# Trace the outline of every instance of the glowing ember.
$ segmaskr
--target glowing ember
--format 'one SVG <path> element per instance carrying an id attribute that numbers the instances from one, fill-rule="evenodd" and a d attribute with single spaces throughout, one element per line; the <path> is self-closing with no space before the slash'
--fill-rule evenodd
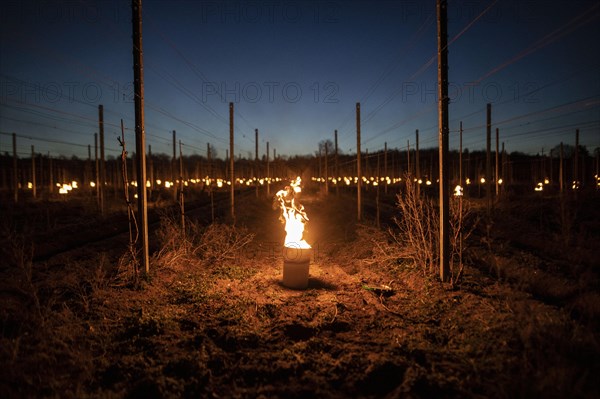
<path id="1" fill-rule="evenodd" d="M 304 224 L 309 220 L 303 206 L 296 201 L 295 195 L 301 192 L 301 178 L 297 177 L 290 185 L 281 190 L 276 193 L 276 198 L 279 202 L 282 212 L 280 219 L 285 225 L 286 236 L 284 246 L 291 248 L 300 248 L 307 249 L 312 247 L 302 238 L 304 230 Z"/>

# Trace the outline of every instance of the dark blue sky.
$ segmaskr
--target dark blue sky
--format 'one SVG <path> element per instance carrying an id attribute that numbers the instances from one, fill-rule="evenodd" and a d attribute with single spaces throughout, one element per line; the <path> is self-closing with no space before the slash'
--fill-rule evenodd
<path id="1" fill-rule="evenodd" d="M 235 102 L 236 154 L 254 152 L 254 129 L 259 128 L 261 153 L 267 140 L 282 155 L 314 153 L 320 140 L 331 139 L 338 128 L 341 149 L 346 152 L 356 151 L 354 103 L 361 101 L 363 149 L 405 148 L 408 140 L 414 144 L 415 128 L 420 130 L 421 148 L 437 146 L 436 84 L 437 80 L 435 1 L 240 1 L 144 0 L 143 7 L 146 130 L 153 152 L 171 153 L 171 130 L 175 129 L 187 152 L 203 153 L 209 141 L 223 158 L 228 144 L 228 102 Z M 593 0 L 537 1 L 449 1 L 449 40 L 449 55 L 451 147 L 458 148 L 458 121 L 464 121 L 464 146 L 476 150 L 485 147 L 485 106 L 493 103 L 492 121 L 508 151 L 545 152 L 561 141 L 574 144 L 575 129 L 580 128 L 580 141 L 591 151 L 600 145 L 600 4 Z M 0 132 L 42 138 L 46 141 L 19 139 L 19 151 L 26 154 L 33 143 L 41 153 L 85 156 L 97 129 L 97 104 L 104 104 L 108 155 L 117 155 L 120 118 L 124 119 L 130 144 L 133 149 L 131 9 L 129 1 L 21 1 L 9 0 L 0 5 Z M 9 150 L 10 137 L 0 134 L 0 150 Z"/>

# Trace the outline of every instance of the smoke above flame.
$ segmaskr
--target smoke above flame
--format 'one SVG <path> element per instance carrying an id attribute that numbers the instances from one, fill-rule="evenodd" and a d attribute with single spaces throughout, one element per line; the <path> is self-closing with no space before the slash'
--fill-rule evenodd
<path id="1" fill-rule="evenodd" d="M 290 185 L 277 192 L 275 198 L 279 203 L 281 211 L 280 219 L 285 226 L 286 235 L 284 243 L 284 247 L 295 248 L 302 248 L 307 249 L 312 247 L 303 239 L 304 224 L 309 220 L 303 206 L 297 200 L 296 195 L 301 192 L 301 178 L 297 177 Z"/>

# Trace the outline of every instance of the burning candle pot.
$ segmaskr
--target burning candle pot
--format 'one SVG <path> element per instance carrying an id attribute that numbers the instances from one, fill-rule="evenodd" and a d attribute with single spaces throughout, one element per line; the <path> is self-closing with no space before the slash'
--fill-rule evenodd
<path id="1" fill-rule="evenodd" d="M 283 264 L 283 285 L 289 288 L 298 289 L 304 289 L 308 287 L 309 266 L 312 249 L 310 245 L 303 239 L 304 225 L 309 220 L 303 206 L 298 201 L 296 197 L 301 191 L 301 178 L 297 177 L 290 185 L 277 192 L 275 199 L 278 203 L 281 210 L 280 219 L 285 226 L 286 235 L 282 252 L 284 261 Z"/>

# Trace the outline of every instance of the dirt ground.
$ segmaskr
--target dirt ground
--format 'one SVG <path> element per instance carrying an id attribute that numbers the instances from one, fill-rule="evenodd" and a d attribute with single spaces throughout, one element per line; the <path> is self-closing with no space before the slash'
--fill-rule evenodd
<path id="1" fill-rule="evenodd" d="M 29 241 L 16 235 L 7 241 L 0 278 L 0 396 L 7 398 L 36 397 L 93 397 L 336 398 L 434 398 L 599 397 L 600 349 L 598 335 L 600 309 L 598 257 L 594 254 L 599 242 L 597 196 L 578 206 L 574 221 L 587 220 L 588 227 L 571 230 L 573 243 L 563 247 L 543 202 L 506 205 L 492 227 L 477 228 L 465 253 L 466 266 L 461 281 L 452 287 L 402 259 L 381 261 L 376 248 L 390 241 L 384 227 L 378 230 L 372 222 L 372 207 L 367 206 L 367 223 L 356 224 L 353 198 L 308 196 L 304 200 L 310 220 L 306 239 L 314 245 L 308 289 L 295 291 L 283 286 L 281 246 L 284 231 L 269 200 L 249 197 L 238 203 L 236 229 L 219 224 L 213 231 L 197 224 L 192 231 L 199 235 L 180 247 L 175 233 L 162 224 L 162 239 L 175 238 L 173 246 L 158 246 L 153 255 L 150 277 L 134 288 L 126 279 L 129 265 L 123 255 L 127 241 L 105 241 L 59 254 L 42 261 L 31 262 Z M 386 222 L 394 212 L 393 205 L 382 210 Z"/>

